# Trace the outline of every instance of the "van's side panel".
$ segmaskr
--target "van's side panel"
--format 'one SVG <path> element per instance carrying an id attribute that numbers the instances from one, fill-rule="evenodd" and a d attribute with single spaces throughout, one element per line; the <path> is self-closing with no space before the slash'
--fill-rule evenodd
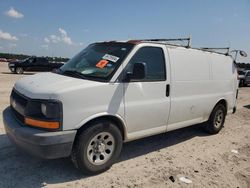
<path id="1" fill-rule="evenodd" d="M 222 98 L 226 99 L 227 103 L 227 108 L 228 112 L 232 112 L 233 109 L 236 105 L 236 92 L 238 87 L 237 80 L 237 70 L 235 66 L 231 57 L 218 54 L 214 54 L 210 56 L 212 71 L 212 80 L 213 84 L 212 91 L 213 92 L 217 94 L 218 98 Z"/>
<path id="2" fill-rule="evenodd" d="M 228 58 L 223 55 L 216 55 L 218 54 L 192 49 L 188 49 L 180 47 L 175 48 L 169 48 L 170 59 L 172 70 L 171 97 L 171 107 L 168 127 L 167 128 L 168 131 L 191 125 L 196 123 L 200 123 L 208 120 L 210 114 L 215 105 L 219 100 L 224 98 L 230 102 L 230 108 L 233 103 L 232 95 L 233 89 L 232 62 L 229 62 Z M 218 68 L 216 62 L 221 61 L 220 72 L 213 70 Z M 231 66 L 231 70 L 229 70 L 228 66 Z"/>
<path id="3" fill-rule="evenodd" d="M 123 83 L 100 83 L 96 82 L 96 87 L 92 85 L 89 88 L 85 87 L 80 87 L 70 90 L 68 89 L 64 91 L 60 91 L 61 94 L 59 100 L 64 101 L 63 106 L 64 115 L 63 120 L 64 130 L 72 129 L 77 129 L 84 125 L 88 121 L 97 117 L 106 115 L 110 115 L 119 117 L 124 120 L 124 114 L 123 91 Z"/>

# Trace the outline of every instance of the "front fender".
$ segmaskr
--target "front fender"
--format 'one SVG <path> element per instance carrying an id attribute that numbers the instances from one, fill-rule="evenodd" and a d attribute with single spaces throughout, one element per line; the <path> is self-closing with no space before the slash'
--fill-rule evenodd
<path id="1" fill-rule="evenodd" d="M 80 123 L 75 126 L 75 129 L 79 129 L 84 126 L 89 122 L 98 118 L 112 117 L 118 120 L 121 124 L 123 128 L 124 134 L 124 140 L 127 140 L 127 127 L 125 121 L 120 115 L 116 114 L 110 114 L 106 112 L 102 112 L 102 113 L 95 114 L 87 118 L 86 118 L 80 122 Z"/>

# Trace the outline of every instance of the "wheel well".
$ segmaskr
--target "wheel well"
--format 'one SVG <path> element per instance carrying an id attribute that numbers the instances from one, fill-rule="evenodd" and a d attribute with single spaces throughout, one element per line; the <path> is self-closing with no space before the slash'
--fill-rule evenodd
<path id="1" fill-rule="evenodd" d="M 77 130 L 77 134 L 78 134 L 89 127 L 93 122 L 103 120 L 108 120 L 113 122 L 119 129 L 122 135 L 123 141 L 125 138 L 125 133 L 124 126 L 121 120 L 118 118 L 114 116 L 108 115 L 104 116 L 103 116 L 95 118 L 89 121 L 82 126 Z"/>
<path id="2" fill-rule="evenodd" d="M 221 99 L 221 100 L 217 102 L 215 106 L 217 106 L 219 104 L 225 105 L 224 106 L 226 109 L 226 114 L 227 112 L 227 103 L 225 99 Z"/>

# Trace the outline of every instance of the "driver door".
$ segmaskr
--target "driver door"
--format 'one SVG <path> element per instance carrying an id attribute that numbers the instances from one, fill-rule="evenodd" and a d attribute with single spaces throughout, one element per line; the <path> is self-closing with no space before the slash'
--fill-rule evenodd
<path id="1" fill-rule="evenodd" d="M 145 78 L 141 80 L 130 80 L 125 82 L 124 85 L 125 111 L 125 115 L 128 132 L 128 139 L 137 139 L 137 138 L 151 135 L 166 131 L 170 107 L 170 100 L 169 91 L 170 77 L 167 73 L 168 68 L 166 65 L 167 55 L 164 46 L 146 46 L 138 49 L 130 60 L 125 68 L 125 74 L 133 71 L 133 65 L 136 63 L 144 63 L 146 66 Z"/>

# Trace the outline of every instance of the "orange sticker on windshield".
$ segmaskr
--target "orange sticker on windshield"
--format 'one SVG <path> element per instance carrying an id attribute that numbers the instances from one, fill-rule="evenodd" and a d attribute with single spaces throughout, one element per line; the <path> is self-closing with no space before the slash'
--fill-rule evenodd
<path id="1" fill-rule="evenodd" d="M 96 67 L 101 68 L 101 69 L 105 67 L 109 62 L 106 60 L 100 60 L 96 65 Z"/>

